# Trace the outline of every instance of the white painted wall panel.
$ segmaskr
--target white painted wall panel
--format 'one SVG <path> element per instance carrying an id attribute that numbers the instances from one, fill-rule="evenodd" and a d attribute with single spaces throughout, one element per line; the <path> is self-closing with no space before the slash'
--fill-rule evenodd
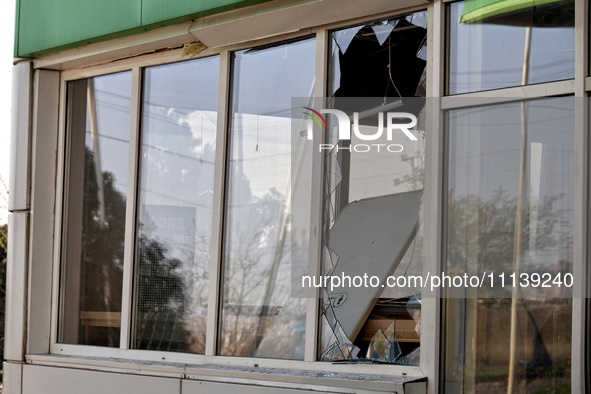
<path id="1" fill-rule="evenodd" d="M 19 363 L 3 362 L 3 377 L 2 384 L 3 382 L 2 394 L 20 394 L 22 387 L 22 365 L 24 364 Z"/>
<path id="2" fill-rule="evenodd" d="M 180 380 L 167 378 L 100 372 L 38 366 L 27 365 L 23 366 L 23 394 L 102 394 L 106 393 L 113 394 L 180 394 Z"/>
<path id="3" fill-rule="evenodd" d="M 6 280 L 5 341 L 4 358 L 9 361 L 24 361 L 24 335 L 26 324 L 26 285 L 27 265 L 28 235 L 29 213 L 21 212 L 23 213 L 10 213 L 8 219 L 8 246 Z"/>
<path id="4" fill-rule="evenodd" d="M 30 246 L 29 303 L 27 349 L 27 354 L 43 354 L 49 352 L 50 329 L 51 319 L 51 290 L 54 222 L 56 165 L 57 159 L 59 88 L 59 72 L 47 70 L 36 70 L 34 79 L 35 97 L 33 109 L 32 171 Z"/>
<path id="5" fill-rule="evenodd" d="M 228 394 L 302 394 L 303 390 L 291 389 L 286 389 L 253 385 L 239 384 L 231 384 L 211 382 L 184 380 L 182 386 L 182 394 L 200 394 L 205 393 Z M 337 393 L 337 391 L 332 391 L 333 393 Z M 309 393 L 311 391 L 305 391 Z"/>
<path id="6" fill-rule="evenodd" d="M 31 103 L 31 77 L 32 61 L 27 61 L 19 63 L 13 67 L 11 122 L 11 154 L 9 178 L 9 211 L 25 210 L 29 208 L 29 188 L 30 182 L 29 159 L 30 155 Z"/>

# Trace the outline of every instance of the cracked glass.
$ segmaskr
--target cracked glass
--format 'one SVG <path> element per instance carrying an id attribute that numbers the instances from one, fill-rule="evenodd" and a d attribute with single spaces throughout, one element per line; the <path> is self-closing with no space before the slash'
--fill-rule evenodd
<path id="1" fill-rule="evenodd" d="M 425 137 L 426 50 L 427 12 L 421 11 L 394 18 L 332 32 L 329 68 L 329 96 L 327 107 L 345 112 L 353 124 L 350 138 L 342 138 L 334 116 L 327 116 L 328 132 L 325 141 L 323 225 L 323 275 L 340 278 L 369 276 L 378 285 L 360 286 L 343 282 L 340 286 L 326 286 L 322 288 L 319 360 L 344 363 L 382 363 L 408 365 L 418 365 L 420 344 L 420 315 L 421 293 L 419 288 L 396 288 L 385 286 L 387 276 L 421 275 L 423 256 L 422 240 Z M 405 114 L 413 114 L 416 122 L 407 134 L 395 132 L 385 138 L 381 130 L 390 121 L 404 118 Z M 380 138 L 369 142 L 372 135 Z"/>

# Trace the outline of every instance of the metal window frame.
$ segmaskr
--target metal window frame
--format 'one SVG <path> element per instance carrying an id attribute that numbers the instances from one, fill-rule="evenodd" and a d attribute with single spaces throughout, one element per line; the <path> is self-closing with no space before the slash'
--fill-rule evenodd
<path id="1" fill-rule="evenodd" d="M 321 27 L 233 45 L 224 48 L 208 49 L 191 59 L 203 58 L 216 55 L 220 55 L 220 77 L 219 84 L 217 141 L 214 193 L 217 197 L 214 201 L 210 271 L 209 305 L 216 305 L 208 309 L 205 355 L 129 349 L 132 328 L 134 244 L 140 159 L 139 144 L 141 113 L 142 76 L 144 68 L 187 60 L 179 49 L 122 60 L 110 63 L 61 71 L 60 85 L 60 127 L 56 197 L 55 232 L 54 248 L 52 314 L 50 354 L 65 355 L 74 358 L 97 357 L 131 359 L 141 362 L 168 361 L 197 365 L 212 364 L 225 364 L 247 367 L 257 364 L 261 367 L 321 370 L 327 372 L 360 373 L 425 377 L 423 362 L 420 367 L 391 365 L 336 365 L 317 361 L 319 316 L 319 303 L 317 295 L 308 299 L 306 306 L 306 337 L 304 361 L 294 360 L 273 360 L 248 357 L 234 357 L 216 356 L 220 293 L 222 288 L 221 279 L 223 244 L 222 234 L 225 205 L 225 192 L 227 157 L 229 104 L 231 83 L 231 52 L 261 45 L 272 44 L 295 38 L 303 38 L 312 34 L 316 36 L 316 90 L 325 93 L 327 80 L 329 30 L 381 19 L 419 10 L 424 10 L 426 6 L 417 6 L 355 20 L 329 24 Z M 65 95 L 67 83 L 73 80 L 100 76 L 125 71 L 132 71 L 132 89 L 126 218 L 121 333 L 120 348 L 113 348 L 57 343 L 57 336 L 60 277 L 62 217 L 64 213 L 63 196 L 66 145 L 65 134 L 66 100 Z M 322 171 L 314 171 L 312 220 L 321 229 Z M 310 251 L 310 268 L 319 272 L 321 252 L 320 237 L 312 237 Z M 421 356 L 436 353 L 435 341 L 421 338 Z M 434 306 L 424 306 L 421 314 L 436 316 Z M 322 159 L 319 154 L 314 156 L 314 166 L 322 165 Z M 29 360 L 48 360 L 30 354 Z"/>

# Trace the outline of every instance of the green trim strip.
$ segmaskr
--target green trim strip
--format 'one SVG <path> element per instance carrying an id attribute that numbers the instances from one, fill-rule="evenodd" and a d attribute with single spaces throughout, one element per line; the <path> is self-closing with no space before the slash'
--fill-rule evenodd
<path id="1" fill-rule="evenodd" d="M 204 0 L 197 2 L 193 0 L 179 0 L 161 3 L 163 8 L 160 13 L 153 0 L 112 0 L 100 2 L 93 0 L 17 0 L 16 11 L 14 57 L 32 58 L 86 45 L 124 37 L 228 11 L 268 2 L 273 0 Z M 199 12 L 189 13 L 192 9 Z"/>
<path id="2" fill-rule="evenodd" d="M 490 18 L 510 14 L 524 9 L 537 7 L 548 4 L 560 2 L 564 0 L 466 0 L 460 21 L 462 23 L 476 23 L 485 21 Z"/>

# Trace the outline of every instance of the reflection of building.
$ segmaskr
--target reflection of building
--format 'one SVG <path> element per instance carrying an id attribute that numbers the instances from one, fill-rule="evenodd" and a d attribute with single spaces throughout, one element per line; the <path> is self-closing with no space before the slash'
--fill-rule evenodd
<path id="1" fill-rule="evenodd" d="M 588 120 L 586 97 L 591 89 L 589 66 L 589 9 L 587 0 L 553 0 L 536 4 L 515 0 L 417 1 L 270 0 L 213 2 L 130 0 L 122 3 L 18 0 L 12 158 L 4 386 L 7 393 L 178 392 L 401 392 L 589 392 L 591 371 L 588 248 Z M 367 277 L 370 285 L 300 286 L 304 275 Z M 416 281 L 443 275 L 486 279 L 486 286 L 464 284 L 434 291 Z M 379 127 L 404 113 L 419 119 L 410 139 L 396 128 L 390 139 Z M 326 109 L 338 109 L 361 127 L 337 142 L 335 118 Z M 375 144 L 403 146 L 404 152 L 366 152 Z M 324 113 L 326 125 L 312 112 L 302 116 L 305 107 Z M 334 147 L 323 152 L 314 146 L 321 142 Z M 308 120 L 313 140 L 305 139 Z"/>

